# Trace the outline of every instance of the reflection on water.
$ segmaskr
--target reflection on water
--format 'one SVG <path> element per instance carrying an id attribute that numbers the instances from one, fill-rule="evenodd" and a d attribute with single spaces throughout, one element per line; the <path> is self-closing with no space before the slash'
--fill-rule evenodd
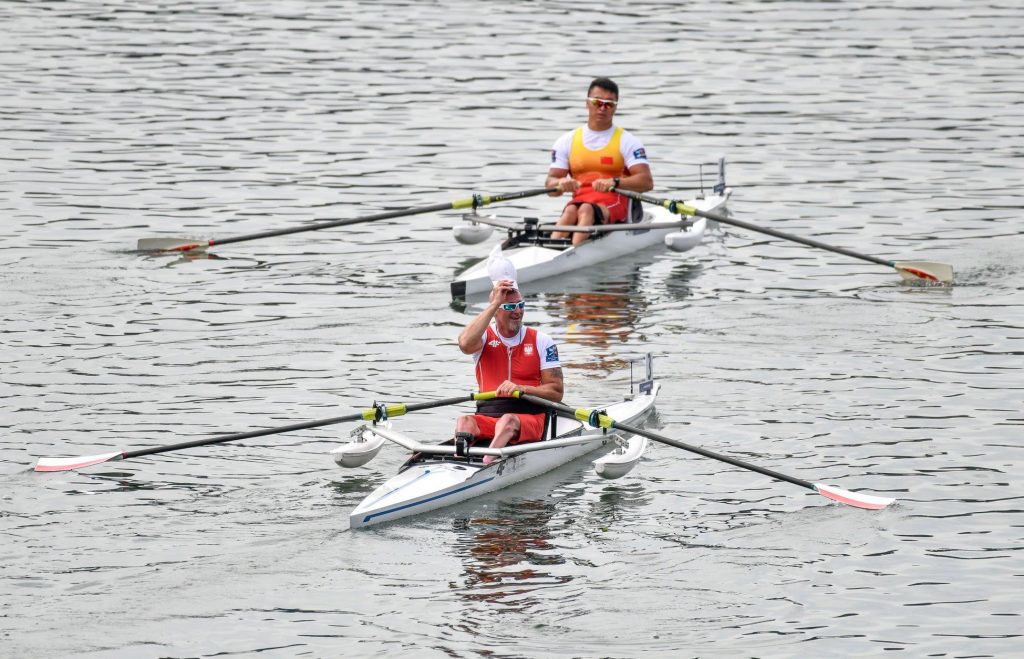
<path id="1" fill-rule="evenodd" d="M 192 263 L 203 260 L 208 260 L 212 261 L 221 260 L 227 260 L 231 257 L 225 257 L 213 252 L 202 250 L 193 250 L 187 252 L 161 253 L 150 255 L 149 258 L 158 259 L 168 259 L 163 267 L 170 267 L 179 266 Z"/>
<path id="2" fill-rule="evenodd" d="M 637 481 L 620 483 L 614 482 L 608 484 L 601 488 L 597 501 L 586 508 L 585 513 L 584 528 L 595 528 L 603 530 L 618 526 L 629 521 L 629 517 L 632 510 L 641 509 L 652 502 L 653 495 L 645 484 Z M 643 469 L 642 463 L 636 469 Z M 649 422 L 644 425 L 650 427 Z"/>
<path id="3" fill-rule="evenodd" d="M 338 505 L 346 514 L 366 496 L 376 488 L 383 481 L 381 477 L 368 475 L 352 469 L 346 469 L 342 474 L 328 482 L 327 486 L 340 500 Z"/>
<path id="4" fill-rule="evenodd" d="M 694 282 L 699 281 L 704 269 L 700 263 L 692 262 L 684 262 L 674 266 L 665 281 L 665 293 L 678 302 L 682 302 L 693 295 Z M 707 233 L 704 242 L 708 241 Z"/>
<path id="5" fill-rule="evenodd" d="M 554 319 L 553 325 L 564 329 L 560 342 L 579 348 L 567 350 L 566 354 L 580 357 L 575 359 L 563 359 L 563 367 L 588 371 L 610 372 L 624 367 L 626 363 L 622 358 L 622 353 L 639 350 L 637 334 L 640 329 L 648 304 L 645 296 L 642 292 L 638 266 L 634 263 L 616 263 L 585 275 L 596 279 L 590 285 L 591 290 L 573 290 L 577 281 L 569 280 L 569 290 L 555 290 L 540 294 L 540 308 Z"/>
<path id="6" fill-rule="evenodd" d="M 624 344 L 635 330 L 635 321 L 639 311 L 630 301 L 630 296 L 626 285 L 615 287 L 623 292 L 605 292 L 549 294 L 545 298 L 546 309 L 553 315 L 557 314 L 565 325 L 565 342 L 578 344 L 601 350 L 605 350 L 615 343 Z M 594 368 L 599 365 L 584 365 L 580 368 Z"/>
<path id="7" fill-rule="evenodd" d="M 468 601 L 500 605 L 503 610 L 524 612 L 540 603 L 534 591 L 548 587 L 563 585 L 574 579 L 568 575 L 556 575 L 542 568 L 565 563 L 564 558 L 553 543 L 550 524 L 557 508 L 552 502 L 540 500 L 520 500 L 513 503 L 502 502 L 498 505 L 494 516 L 455 520 L 455 526 L 457 551 L 463 561 L 462 584 L 458 593 Z"/>

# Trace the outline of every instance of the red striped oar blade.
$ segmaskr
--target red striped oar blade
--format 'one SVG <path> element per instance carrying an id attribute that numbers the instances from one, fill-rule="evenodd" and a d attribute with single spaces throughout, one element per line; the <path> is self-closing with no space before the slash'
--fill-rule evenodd
<path id="1" fill-rule="evenodd" d="M 953 284 L 953 271 L 951 266 L 945 263 L 925 261 L 894 262 L 893 266 L 905 281 L 921 280 L 938 283 Z"/>
<path id="2" fill-rule="evenodd" d="M 138 251 L 188 251 L 196 249 L 204 249 L 208 247 L 211 241 L 177 237 L 142 238 L 138 240 L 137 247 Z"/>

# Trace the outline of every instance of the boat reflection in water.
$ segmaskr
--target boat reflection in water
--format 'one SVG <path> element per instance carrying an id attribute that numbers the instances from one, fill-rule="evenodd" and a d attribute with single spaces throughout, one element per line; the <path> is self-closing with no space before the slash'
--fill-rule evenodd
<path id="1" fill-rule="evenodd" d="M 602 529 L 628 518 L 631 510 L 650 504 L 649 493 L 641 483 L 601 480 L 594 475 L 589 459 L 581 460 L 520 485 L 520 493 L 508 489 L 499 494 L 502 499 L 489 504 L 486 513 L 478 508 L 474 515 L 454 519 L 455 550 L 463 565 L 461 584 L 453 586 L 465 600 L 500 605 L 503 610 L 523 611 L 538 603 L 539 591 L 560 588 L 574 581 L 574 570 L 557 567 L 569 563 L 578 564 L 583 558 L 579 555 L 567 558 L 567 552 L 577 552 L 579 548 L 567 550 L 558 539 L 569 528 L 573 537 L 604 533 Z M 547 605 L 559 596 L 546 591 L 543 597 Z M 489 610 L 480 612 L 487 616 L 494 611 Z"/>
<path id="2" fill-rule="evenodd" d="M 564 328 L 564 335 L 556 340 L 560 343 L 581 347 L 566 350 L 562 358 L 571 355 L 577 359 L 562 362 L 564 368 L 609 372 L 625 368 L 626 364 L 620 357 L 626 347 L 631 343 L 647 312 L 648 302 L 638 290 L 638 272 L 631 272 L 627 278 L 618 278 L 595 283 L 589 290 L 577 291 L 545 292 L 540 297 L 539 307 L 555 320 L 547 325 L 553 330 L 560 326 Z"/>
<path id="3" fill-rule="evenodd" d="M 566 326 L 566 342 L 599 348 L 606 348 L 616 343 L 621 344 L 626 343 L 635 330 L 634 326 L 642 310 L 634 301 L 626 290 L 621 291 L 557 294 L 546 296 L 546 302 L 562 313 Z"/>
<path id="4" fill-rule="evenodd" d="M 494 516 L 456 519 L 453 526 L 457 536 L 456 547 L 464 563 L 462 583 L 458 591 L 467 601 L 501 605 L 503 611 L 524 612 L 539 603 L 533 593 L 539 589 L 563 585 L 574 580 L 570 574 L 554 574 L 546 568 L 567 562 L 551 538 L 551 522 L 557 507 L 551 501 L 528 499 L 497 503 Z M 481 611 L 482 616 L 490 615 L 494 611 Z"/>
<path id="5" fill-rule="evenodd" d="M 485 634 L 495 621 L 494 613 L 535 613 L 539 610 L 557 609 L 561 615 L 587 614 L 576 599 L 579 587 L 571 585 L 580 575 L 579 564 L 590 564 L 608 529 L 629 519 L 629 511 L 649 504 L 650 496 L 641 484 L 601 481 L 602 485 L 558 482 L 566 477 L 564 473 L 559 477 L 541 478 L 552 488 L 550 495 L 542 499 L 532 492 L 530 498 L 496 502 L 490 515 L 454 519 L 455 551 L 464 565 L 458 582 L 451 587 L 467 604 L 460 615 L 461 624 Z M 584 548 L 577 545 L 580 535 L 591 539 Z M 563 543 L 566 533 L 574 537 L 568 549 Z"/>

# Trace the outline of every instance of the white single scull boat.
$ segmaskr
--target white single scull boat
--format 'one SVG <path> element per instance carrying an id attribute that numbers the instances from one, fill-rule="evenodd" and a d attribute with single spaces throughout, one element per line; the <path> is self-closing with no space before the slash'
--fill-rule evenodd
<path id="1" fill-rule="evenodd" d="M 591 227 L 571 227 L 558 230 L 591 233 L 590 239 L 576 247 L 571 246 L 571 239 L 550 239 L 554 224 L 541 225 L 537 219 L 529 218 L 518 222 L 470 213 L 463 215 L 463 223 L 452 227 L 456 240 L 464 244 L 475 244 L 487 239 L 495 227 L 508 230 L 508 236 L 502 244 L 502 255 L 514 265 L 519 284 L 555 276 L 633 253 L 663 243 L 673 251 L 685 252 L 700 244 L 707 226 L 707 219 L 698 217 L 682 220 L 664 207 L 650 206 L 644 208 L 643 217 L 637 222 Z M 464 270 L 450 285 L 452 297 L 461 298 L 490 292 L 493 284 L 488 272 L 487 258 Z M 719 178 L 711 194 L 687 201 L 686 205 L 708 212 L 724 213 L 731 190 L 725 186 L 724 159 L 719 160 Z"/>
<path id="2" fill-rule="evenodd" d="M 372 459 L 387 440 L 396 443 L 413 452 L 414 456 L 392 477 L 369 494 L 350 514 L 350 526 L 354 528 L 386 522 L 452 505 L 540 475 L 601 448 L 615 448 L 611 452 L 595 461 L 595 471 L 604 478 L 618 478 L 628 473 L 640 459 L 648 443 L 646 438 L 614 430 L 591 427 L 581 421 L 550 415 L 548 421 L 548 439 L 498 449 L 458 446 L 454 444 L 424 444 L 394 431 L 388 423 L 361 426 L 354 431 L 355 440 L 331 452 L 340 467 L 358 467 Z M 603 412 L 626 423 L 641 423 L 653 410 L 660 385 L 651 375 L 651 358 L 646 356 L 647 379 L 640 383 L 637 395 L 631 394 L 622 401 L 604 407 Z M 482 458 L 489 455 L 499 458 L 487 465 L 483 464 Z"/>

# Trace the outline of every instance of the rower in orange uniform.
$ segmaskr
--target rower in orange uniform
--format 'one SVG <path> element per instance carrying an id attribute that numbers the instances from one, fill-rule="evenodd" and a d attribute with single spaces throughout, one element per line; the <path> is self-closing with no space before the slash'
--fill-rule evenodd
<path id="1" fill-rule="evenodd" d="M 551 155 L 551 164 L 544 186 L 558 189 L 550 196 L 559 196 L 565 192 L 573 192 L 573 199 L 564 208 L 558 224 L 586 226 L 631 220 L 640 207 L 624 196 L 611 192 L 614 187 L 643 193 L 654 189 L 653 179 L 643 144 L 630 133 L 612 124 L 619 97 L 617 84 L 607 78 L 600 77 L 591 81 L 587 94 L 588 123 L 563 135 L 555 142 Z M 588 234 L 574 231 L 572 241 L 574 247 L 587 240 Z M 566 238 L 569 232 L 552 232 L 552 238 Z"/>
<path id="2" fill-rule="evenodd" d="M 497 281 L 491 293 L 487 307 L 464 328 L 458 338 L 459 349 L 465 354 L 473 354 L 476 364 L 476 377 L 480 392 L 496 391 L 499 398 L 478 402 L 477 414 L 458 417 L 455 432 L 473 434 L 473 441 L 490 439 L 490 447 L 495 448 L 543 439 L 546 409 L 514 397 L 515 391 L 559 402 L 563 395 L 563 377 L 556 344 L 547 334 L 523 325 L 525 302 L 514 281 L 503 279 Z M 492 456 L 484 456 L 485 464 L 493 461 Z"/>

